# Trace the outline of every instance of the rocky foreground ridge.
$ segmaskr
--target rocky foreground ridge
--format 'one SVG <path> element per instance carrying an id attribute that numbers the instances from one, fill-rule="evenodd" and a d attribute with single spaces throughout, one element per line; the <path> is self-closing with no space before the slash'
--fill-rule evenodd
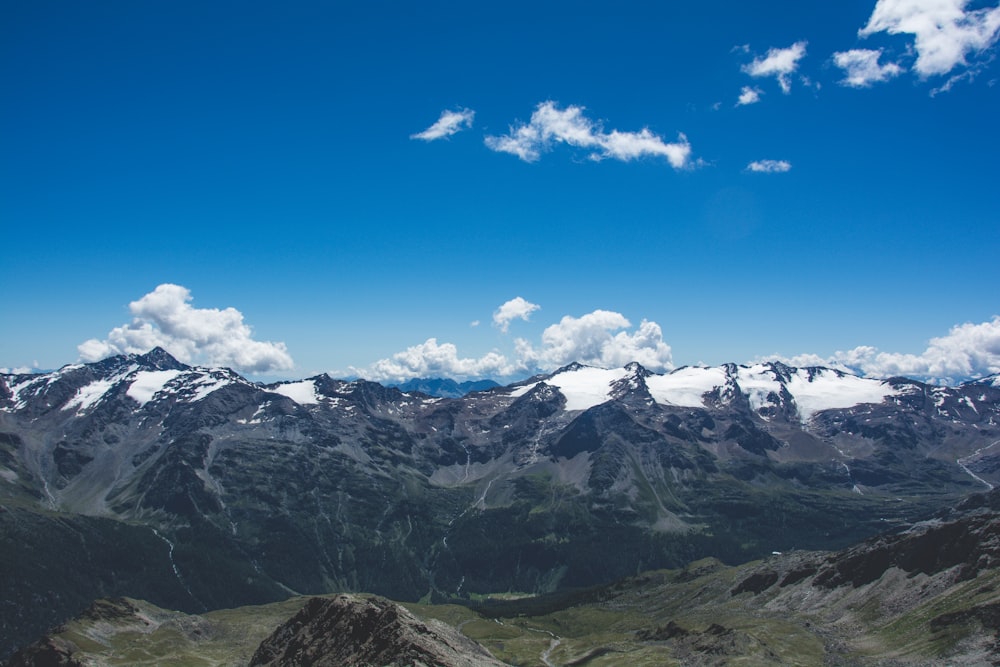
<path id="1" fill-rule="evenodd" d="M 363 590 L 403 601 L 455 601 L 498 592 L 532 594 L 577 589 L 710 556 L 734 565 L 778 551 L 836 549 L 926 515 L 1000 482 L 1000 390 L 991 380 L 940 388 L 903 378 L 873 380 L 823 368 L 791 368 L 778 363 L 681 369 L 659 376 L 635 364 L 617 370 L 574 365 L 518 383 L 450 399 L 325 376 L 262 386 L 229 370 L 186 366 L 159 349 L 35 375 L 0 376 L 0 656 L 87 607 L 96 598 L 125 595 L 189 613 L 276 601 L 297 595 Z"/>
<path id="2" fill-rule="evenodd" d="M 86 612 L 12 658 L 7 667 L 122 665 L 144 662 L 182 664 L 195 658 L 203 665 L 369 665 L 467 667 L 502 665 L 767 665 L 996 665 L 1000 656 L 1000 491 L 970 496 L 957 507 L 899 531 L 882 535 L 839 552 L 794 552 L 733 568 L 709 558 L 677 570 L 649 572 L 600 587 L 521 599 L 491 600 L 459 606 L 400 605 L 375 596 L 355 595 L 297 598 L 269 605 L 193 615 L 167 611 L 138 600 L 119 599 L 94 603 Z"/>

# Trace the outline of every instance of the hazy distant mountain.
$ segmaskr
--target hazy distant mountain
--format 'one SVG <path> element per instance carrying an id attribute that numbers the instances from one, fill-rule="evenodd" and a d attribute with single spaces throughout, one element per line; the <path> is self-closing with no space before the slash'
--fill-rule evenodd
<path id="1" fill-rule="evenodd" d="M 449 398 L 459 398 L 471 392 L 484 391 L 501 385 L 495 381 L 487 379 L 475 381 L 466 381 L 459 383 L 452 379 L 430 378 L 410 379 L 403 383 L 389 385 L 397 388 L 404 392 L 420 392 L 434 397 Z"/>
<path id="2" fill-rule="evenodd" d="M 0 591 L 0 654 L 100 597 L 129 595 L 190 612 L 277 600 L 293 593 L 366 591 L 404 600 L 442 600 L 498 591 L 546 592 L 600 583 L 647 569 L 679 566 L 708 555 L 734 564 L 786 549 L 836 549 L 936 509 L 1000 481 L 1000 390 L 986 381 L 942 388 L 900 378 L 880 381 L 823 368 L 793 368 L 777 363 L 684 368 L 659 376 L 634 363 L 616 370 L 573 365 L 518 383 L 450 399 L 323 375 L 294 382 L 258 385 L 227 369 L 189 367 L 159 349 L 37 375 L 0 375 Z"/>

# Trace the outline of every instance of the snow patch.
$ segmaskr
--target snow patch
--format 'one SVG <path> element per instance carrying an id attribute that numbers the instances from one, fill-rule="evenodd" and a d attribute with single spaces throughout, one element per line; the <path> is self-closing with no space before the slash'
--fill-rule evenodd
<path id="1" fill-rule="evenodd" d="M 76 407 L 79 414 L 96 405 L 115 384 L 118 378 L 113 379 L 99 380 L 93 382 L 80 388 L 72 399 L 65 404 L 62 409 L 67 410 Z"/>
<path id="2" fill-rule="evenodd" d="M 726 374 L 724 369 L 720 367 L 707 368 L 697 367 L 685 367 L 665 375 L 653 375 L 646 378 L 646 384 L 651 395 L 657 403 L 684 407 L 699 408 L 704 407 L 703 395 L 720 386 L 724 386 L 726 381 Z"/>
<path id="3" fill-rule="evenodd" d="M 515 389 L 508 394 L 513 398 L 518 398 L 528 393 L 537 386 L 538 383 L 532 383 Z"/>
<path id="4" fill-rule="evenodd" d="M 816 413 L 824 410 L 848 408 L 867 403 L 876 404 L 882 403 L 885 398 L 898 394 L 896 390 L 887 382 L 881 380 L 862 378 L 825 369 L 813 372 L 811 378 L 808 370 L 801 369 L 792 375 L 786 386 L 794 398 L 802 421 L 806 421 Z"/>
<path id="5" fill-rule="evenodd" d="M 140 407 L 153 399 L 154 395 L 163 390 L 166 384 L 182 373 L 178 370 L 165 370 L 163 371 L 141 371 L 135 374 L 135 378 L 126 391 L 126 395 L 138 402 Z"/>
<path id="6" fill-rule="evenodd" d="M 12 395 L 12 400 L 14 404 L 12 410 L 15 411 L 23 409 L 27 406 L 28 390 L 36 387 L 46 378 L 33 378 L 29 376 L 21 382 L 7 383 Z"/>
<path id="7" fill-rule="evenodd" d="M 548 385 L 557 387 L 566 399 L 565 411 L 585 410 L 610 400 L 611 384 L 625 377 L 629 373 L 624 368 L 616 369 L 603 369 L 591 367 L 582 367 L 554 375 L 545 381 Z"/>
<path id="8" fill-rule="evenodd" d="M 232 383 L 229 378 L 223 378 L 206 375 L 191 384 L 192 387 L 196 389 L 195 393 L 188 399 L 188 402 L 196 402 L 203 399 L 215 391 Z"/>
<path id="9" fill-rule="evenodd" d="M 737 371 L 737 382 L 742 391 L 748 398 L 752 409 L 756 412 L 773 404 L 770 398 L 770 394 L 780 395 L 781 383 L 777 380 L 775 372 L 766 365 L 758 364 L 748 367 L 740 366 Z"/>
<path id="10" fill-rule="evenodd" d="M 303 380 L 301 381 L 281 384 L 269 391 L 280 394 L 289 398 L 300 405 L 317 404 L 321 401 L 313 380 Z"/>

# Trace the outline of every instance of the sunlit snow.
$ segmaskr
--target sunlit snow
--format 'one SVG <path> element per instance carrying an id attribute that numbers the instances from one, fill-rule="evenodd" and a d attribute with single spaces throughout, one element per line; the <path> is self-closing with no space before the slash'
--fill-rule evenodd
<path id="1" fill-rule="evenodd" d="M 196 402 L 206 397 L 215 391 L 232 383 L 231 379 L 225 378 L 219 378 L 208 375 L 206 375 L 191 385 L 198 389 L 193 396 L 188 399 L 191 402 Z"/>
<path id="2" fill-rule="evenodd" d="M 629 374 L 624 368 L 616 369 L 604 369 L 589 367 L 582 367 L 574 370 L 558 373 L 545 381 L 547 384 L 557 387 L 566 399 L 566 411 L 585 410 L 608 401 L 610 397 L 611 384 Z"/>
<path id="3" fill-rule="evenodd" d="M 726 377 L 725 370 L 720 367 L 707 368 L 695 367 L 685 367 L 665 375 L 654 375 L 646 378 L 646 384 L 652 397 L 657 403 L 685 407 L 692 407 L 697 408 L 704 407 L 703 395 L 713 390 L 717 387 L 725 385 Z"/>
<path id="4" fill-rule="evenodd" d="M 767 365 L 757 364 L 749 367 L 739 367 L 737 371 L 737 381 L 742 391 L 748 397 L 752 410 L 757 411 L 764 407 L 772 405 L 769 395 L 773 393 L 779 396 L 781 389 L 781 385 L 774 372 Z"/>
<path id="5" fill-rule="evenodd" d="M 161 371 L 141 371 L 135 374 L 135 378 L 126 392 L 128 396 L 138 402 L 141 407 L 151 400 L 156 393 L 160 392 L 169 381 L 181 374 L 180 370 L 165 370 Z"/>
<path id="6" fill-rule="evenodd" d="M 862 378 L 852 375 L 840 375 L 830 370 L 824 370 L 814 373 L 810 381 L 809 372 L 804 369 L 798 369 L 791 377 L 786 386 L 794 398 L 801 418 L 805 422 L 815 413 L 823 410 L 847 408 L 866 403 L 881 403 L 887 397 L 898 393 L 889 383 L 879 380 Z"/>
<path id="7" fill-rule="evenodd" d="M 280 384 L 269 391 L 283 395 L 302 405 L 319 403 L 319 397 L 313 380 L 302 380 L 302 381 Z"/>
<path id="8" fill-rule="evenodd" d="M 121 378 L 117 378 L 98 380 L 93 382 L 80 388 L 72 399 L 63 406 L 62 410 L 68 410 L 75 407 L 78 408 L 78 414 L 97 404 L 101 399 L 115 384 Z"/>
<path id="9" fill-rule="evenodd" d="M 20 382 L 8 384 L 8 388 L 12 391 L 12 400 L 14 403 L 13 410 L 17 411 L 23 409 L 27 404 L 27 399 L 30 392 L 25 390 L 38 387 L 36 386 L 45 380 L 43 378 L 30 377 Z"/>
<path id="10" fill-rule="evenodd" d="M 510 392 L 510 396 L 514 398 L 518 398 L 526 394 L 536 387 L 538 383 L 532 383 L 517 388 Z"/>

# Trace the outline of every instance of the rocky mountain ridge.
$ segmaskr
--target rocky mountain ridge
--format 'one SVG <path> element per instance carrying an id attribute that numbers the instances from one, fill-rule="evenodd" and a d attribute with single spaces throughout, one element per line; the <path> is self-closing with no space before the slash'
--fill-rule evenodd
<path id="1" fill-rule="evenodd" d="M 0 489 L 4 599 L 0 601 L 0 628 L 17 641 L 79 610 L 85 599 L 134 593 L 188 612 L 264 602 L 296 593 L 368 591 L 404 600 L 462 598 L 472 593 L 552 591 L 595 584 L 656 567 L 675 567 L 708 555 L 732 564 L 791 548 L 839 548 L 1000 482 L 1000 389 L 985 381 L 944 388 L 899 378 L 871 380 L 824 368 L 795 369 L 778 363 L 683 369 L 659 376 L 635 364 L 616 370 L 573 365 L 529 380 L 448 400 L 360 381 L 347 382 L 324 376 L 262 386 L 226 369 L 190 367 L 157 350 L 65 367 L 47 375 L 0 375 Z M 69 557 L 96 575 L 56 588 L 50 571 L 66 566 Z M 147 557 L 143 566 L 111 552 L 121 538 Z"/>

